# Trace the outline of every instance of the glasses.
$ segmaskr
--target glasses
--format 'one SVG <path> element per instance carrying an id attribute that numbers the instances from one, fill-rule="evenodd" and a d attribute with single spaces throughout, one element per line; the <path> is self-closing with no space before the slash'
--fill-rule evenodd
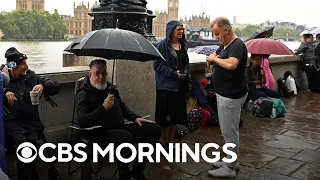
<path id="1" fill-rule="evenodd" d="M 92 72 L 95 76 L 99 76 L 102 75 L 103 77 L 107 76 L 107 72 L 106 71 L 104 72 L 96 71 L 98 72 Z"/>

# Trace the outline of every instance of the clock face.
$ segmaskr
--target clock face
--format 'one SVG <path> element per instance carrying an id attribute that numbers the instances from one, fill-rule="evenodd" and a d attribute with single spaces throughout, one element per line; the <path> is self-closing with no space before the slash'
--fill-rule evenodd
<path id="1" fill-rule="evenodd" d="M 173 7 L 174 6 L 174 2 L 170 1 L 172 2 L 169 2 L 169 7 Z"/>

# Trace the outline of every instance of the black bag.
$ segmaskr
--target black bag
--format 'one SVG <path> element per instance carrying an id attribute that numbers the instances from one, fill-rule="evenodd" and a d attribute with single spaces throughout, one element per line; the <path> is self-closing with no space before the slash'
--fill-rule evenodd
<path id="1" fill-rule="evenodd" d="M 182 137 L 186 136 L 189 131 L 189 130 L 186 126 L 181 124 L 177 124 L 176 127 L 176 134 L 175 139 L 177 139 L 181 140 L 182 138 Z"/>
<path id="2" fill-rule="evenodd" d="M 278 92 L 281 97 L 290 97 L 294 96 L 294 92 L 289 90 L 285 83 L 285 80 L 283 78 L 279 78 L 277 81 L 278 87 Z"/>

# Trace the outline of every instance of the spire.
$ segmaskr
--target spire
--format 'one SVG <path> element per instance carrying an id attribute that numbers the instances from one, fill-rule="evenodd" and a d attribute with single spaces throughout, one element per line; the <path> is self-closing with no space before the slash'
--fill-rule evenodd
<path id="1" fill-rule="evenodd" d="M 90 5 L 88 0 L 88 10 L 90 7 Z"/>

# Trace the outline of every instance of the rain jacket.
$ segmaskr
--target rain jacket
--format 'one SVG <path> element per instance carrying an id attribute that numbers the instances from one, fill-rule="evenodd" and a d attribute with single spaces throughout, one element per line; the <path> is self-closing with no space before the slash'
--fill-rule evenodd
<path id="1" fill-rule="evenodd" d="M 32 90 L 35 85 L 42 84 L 44 88 L 42 93 L 46 96 L 50 96 L 55 95 L 59 93 L 59 83 L 53 80 L 52 80 L 38 76 L 36 73 L 30 70 L 27 70 L 27 76 L 17 79 L 13 79 L 10 72 L 10 82 L 4 90 L 4 116 L 5 128 L 7 131 L 7 133 L 23 133 L 27 131 L 43 131 L 43 126 L 40 120 L 38 109 L 38 105 L 32 105 L 29 92 Z M 5 95 L 8 91 L 13 92 L 17 99 L 13 105 L 14 106 L 10 106 Z"/>
<path id="2" fill-rule="evenodd" d="M 302 58 L 304 63 L 307 64 L 313 64 L 315 63 L 316 57 L 314 53 L 315 42 L 302 42 L 297 50 L 296 50 L 298 54 L 302 53 Z"/>
<path id="3" fill-rule="evenodd" d="M 166 31 L 166 38 L 157 44 L 157 48 L 162 55 L 165 59 L 167 61 L 157 60 L 154 62 L 154 66 L 156 85 L 156 89 L 158 90 L 162 90 L 173 91 L 178 92 L 180 88 L 179 86 L 181 81 L 176 77 L 178 77 L 177 72 L 177 54 L 176 52 L 171 45 L 170 40 L 170 36 L 175 27 L 182 25 L 181 22 L 177 21 L 171 21 L 167 24 Z M 188 51 L 187 42 L 184 34 L 180 42 L 185 49 L 185 53 L 186 52 Z M 185 78 L 191 79 L 190 74 L 190 67 L 189 65 L 187 70 L 188 72 Z M 187 64 L 189 64 L 189 58 L 187 54 Z"/>
<path id="4" fill-rule="evenodd" d="M 118 91 L 115 86 L 108 82 L 106 90 L 99 90 L 91 86 L 88 75 L 84 80 L 83 86 L 81 88 L 77 96 L 77 117 L 78 123 L 81 128 L 85 128 L 100 125 L 105 129 L 120 129 L 124 127 L 124 120 L 126 119 L 130 121 L 134 122 L 136 118 L 139 118 L 140 116 L 136 114 L 128 108 L 125 104 L 121 99 Z M 111 87 L 111 93 L 114 94 L 114 106 L 110 110 L 106 110 L 103 105 L 104 101 L 107 97 L 110 92 L 110 85 Z"/>

